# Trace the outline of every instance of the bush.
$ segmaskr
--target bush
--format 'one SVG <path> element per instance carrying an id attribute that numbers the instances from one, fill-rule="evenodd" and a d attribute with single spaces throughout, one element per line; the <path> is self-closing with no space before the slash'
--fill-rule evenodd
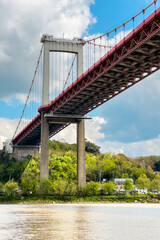
<path id="1" fill-rule="evenodd" d="M 74 196 L 72 195 L 76 195 L 77 191 L 77 186 L 74 181 L 71 181 L 67 183 L 67 186 L 66 191 L 67 195 Z"/>
<path id="2" fill-rule="evenodd" d="M 77 190 L 75 183 L 73 181 L 67 182 L 69 181 L 64 180 L 61 178 L 57 179 L 59 180 L 54 181 L 52 185 L 52 189 L 54 193 L 60 196 L 69 195 L 75 195 L 76 193 L 76 188 Z"/>
<path id="3" fill-rule="evenodd" d="M 3 185 L 0 181 L 0 190 L 3 189 Z"/>
<path id="4" fill-rule="evenodd" d="M 40 189 L 39 189 L 41 194 L 47 195 L 50 189 L 51 185 L 51 181 L 47 178 L 41 178 L 40 181 Z"/>
<path id="5" fill-rule="evenodd" d="M 108 193 L 106 194 L 112 194 L 113 193 L 116 186 L 115 185 L 112 181 L 110 181 L 108 182 L 103 184 L 102 187 L 102 193 L 104 194 Z"/>
<path id="6" fill-rule="evenodd" d="M 36 194 L 39 187 L 39 181 L 38 177 L 36 177 L 34 173 L 30 172 L 26 172 L 28 171 L 24 172 L 21 178 L 21 186 L 22 190 L 25 195 L 30 195 L 31 193 Z"/>
<path id="7" fill-rule="evenodd" d="M 10 197 L 14 197 L 17 196 L 18 192 L 17 194 L 18 188 L 18 183 L 13 180 L 10 181 L 9 181 L 5 184 L 4 188 L 5 188 L 6 195 Z"/>
<path id="8" fill-rule="evenodd" d="M 89 183 L 87 183 L 84 189 L 85 193 L 85 195 L 90 196 L 98 195 L 99 193 L 99 189 L 100 187 L 98 183 L 92 181 Z"/>

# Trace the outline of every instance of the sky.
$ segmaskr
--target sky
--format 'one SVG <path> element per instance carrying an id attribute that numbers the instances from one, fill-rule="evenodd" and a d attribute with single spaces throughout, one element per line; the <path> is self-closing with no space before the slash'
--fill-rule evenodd
<path id="1" fill-rule="evenodd" d="M 110 1 L 104 0 L 31 0 L 0 0 L 0 150 L 2 147 L 2 143 L 7 139 L 12 138 L 14 132 L 24 105 L 26 95 L 32 80 L 41 45 L 40 40 L 42 34 L 47 33 L 57 37 L 63 36 L 67 38 L 82 37 L 101 34 L 109 31 L 127 20 L 136 14 L 153 1 L 147 0 L 114 0 Z M 93 119 L 87 120 L 85 130 L 87 139 L 97 144 L 100 148 L 102 152 L 123 153 L 131 157 L 151 155 L 160 155 L 160 113 L 159 109 L 160 103 L 160 82 L 159 78 L 160 72 L 157 72 L 109 101 L 89 114 Z M 72 125 L 67 128 L 55 136 L 54 139 L 66 141 L 70 143 L 76 142 L 76 126 Z M 158 0 L 158 7 L 160 1 Z"/>

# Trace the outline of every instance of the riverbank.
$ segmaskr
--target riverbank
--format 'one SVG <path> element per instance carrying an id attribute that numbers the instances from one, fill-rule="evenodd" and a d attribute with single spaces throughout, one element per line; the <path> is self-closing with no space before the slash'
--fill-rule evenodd
<path id="1" fill-rule="evenodd" d="M 47 204 L 66 203 L 157 203 L 159 204 L 160 203 L 160 199 L 157 198 L 159 197 L 152 197 L 147 195 L 135 196 L 124 196 L 126 195 L 121 196 L 117 196 L 113 195 L 114 196 L 85 196 L 81 197 L 75 196 L 35 196 L 17 197 L 11 197 L 1 196 L 0 199 L 0 204 Z"/>

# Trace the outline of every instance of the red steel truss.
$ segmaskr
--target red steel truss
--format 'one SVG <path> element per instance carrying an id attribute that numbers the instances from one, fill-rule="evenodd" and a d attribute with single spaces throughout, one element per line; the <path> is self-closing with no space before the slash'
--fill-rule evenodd
<path id="1" fill-rule="evenodd" d="M 160 69 L 160 62 L 159 58 L 160 54 L 160 7 L 157 10 L 130 33 L 103 57 L 88 70 L 48 105 L 42 106 L 38 109 L 39 113 L 13 140 L 13 144 L 22 145 L 33 145 L 40 144 L 41 118 L 41 111 L 52 112 L 58 114 L 79 114 L 84 115 L 111 99 L 156 71 Z M 49 129 L 51 137 L 67 126 L 69 124 L 51 124 Z"/>

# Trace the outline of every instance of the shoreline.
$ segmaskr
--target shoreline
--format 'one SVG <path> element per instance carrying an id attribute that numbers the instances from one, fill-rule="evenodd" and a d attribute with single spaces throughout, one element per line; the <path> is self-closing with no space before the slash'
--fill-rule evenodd
<path id="1" fill-rule="evenodd" d="M 111 204 L 109 203 L 118 204 L 138 204 L 142 203 L 147 204 L 160 204 L 160 197 L 158 196 L 154 196 L 144 195 L 136 196 L 128 195 L 130 196 L 122 195 L 106 195 L 86 196 L 69 196 L 49 195 L 48 196 L 42 195 L 37 195 L 33 196 L 16 196 L 14 197 L 0 196 L 0 204 L 22 204 L 20 205 L 29 204 L 87 204 L 85 203 L 92 204 Z"/>
<path id="2" fill-rule="evenodd" d="M 160 201 L 125 201 L 72 201 L 54 200 L 31 200 L 27 201 L 27 200 L 22 201 L 18 201 L 14 200 L 16 201 L 0 201 L 0 205 L 20 205 L 36 205 L 40 204 L 43 205 L 47 204 L 49 205 L 53 204 L 54 205 L 61 204 L 70 205 L 68 204 L 77 205 L 111 205 L 109 204 L 116 205 L 125 205 L 123 204 L 132 205 L 156 205 L 156 204 L 160 206 Z"/>
<path id="3" fill-rule="evenodd" d="M 160 208 L 160 203 L 148 203 L 136 202 L 138 203 L 133 202 L 127 203 L 129 202 L 66 202 L 38 202 L 32 201 L 34 202 L 6 202 L 0 203 L 1 207 L 3 205 L 12 205 L 27 206 L 36 205 L 34 206 L 43 205 L 41 206 L 48 205 L 61 205 L 68 206 L 66 205 L 75 206 L 97 206 L 95 207 L 99 206 L 114 207 L 132 207 L 149 208 Z"/>

